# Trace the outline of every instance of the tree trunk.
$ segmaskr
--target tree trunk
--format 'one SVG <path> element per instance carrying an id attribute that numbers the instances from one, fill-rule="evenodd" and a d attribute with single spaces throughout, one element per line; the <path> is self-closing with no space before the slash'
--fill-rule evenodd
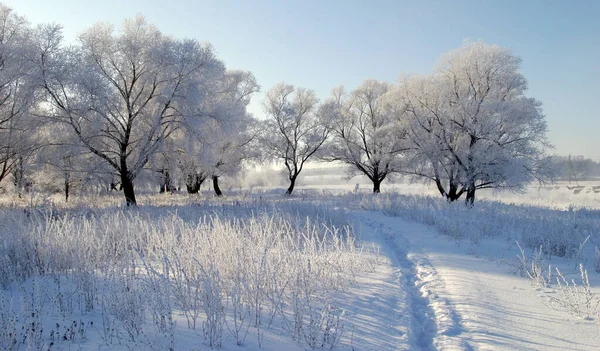
<path id="1" fill-rule="evenodd" d="M 373 181 L 373 193 L 380 193 L 381 180 L 380 180 L 377 178 L 373 178 L 372 183 Z"/>
<path id="2" fill-rule="evenodd" d="M 186 183 L 186 189 L 188 194 L 197 194 L 199 191 L 200 187 L 198 183 L 191 183 L 193 184 Z"/>
<path id="3" fill-rule="evenodd" d="M 451 181 L 449 187 L 449 191 L 447 197 L 447 198 L 449 202 L 453 202 L 459 199 L 462 195 L 464 191 L 464 187 L 459 190 L 459 187 L 457 183 L 453 181 Z"/>
<path id="4" fill-rule="evenodd" d="M 475 187 L 476 178 L 474 174 L 475 170 L 473 165 L 474 159 L 472 150 L 474 149 L 474 145 L 477 143 L 478 139 L 475 135 L 471 134 L 470 146 L 469 147 L 468 166 L 467 168 L 468 182 L 466 200 L 466 205 L 471 207 L 474 205 L 475 197 L 476 185 Z"/>
<path id="5" fill-rule="evenodd" d="M 475 193 L 476 189 L 474 185 L 473 183 L 472 186 L 471 184 L 467 190 L 467 194 L 466 197 L 465 204 L 470 207 L 474 206 L 475 197 Z"/>
<path id="6" fill-rule="evenodd" d="M 19 199 L 20 198 L 22 197 L 22 192 L 24 188 L 24 179 L 23 160 L 22 156 L 19 156 L 15 167 L 13 171 L 13 183 L 17 191 Z"/>
<path id="7" fill-rule="evenodd" d="M 446 198 L 449 203 L 450 201 L 450 203 L 454 202 L 460 198 L 460 195 L 458 195 L 455 193 L 449 193 Z"/>
<path id="8" fill-rule="evenodd" d="M 450 203 L 454 202 L 460 198 L 466 189 L 461 187 L 459 191 L 459 186 L 456 181 L 449 180 L 448 191 L 445 190 L 443 185 L 441 179 L 437 178 L 433 181 L 435 181 L 438 190 L 443 197 Z M 474 191 L 473 193 L 473 201 L 474 199 Z"/>
<path id="9" fill-rule="evenodd" d="M 450 202 L 452 201 L 450 200 L 447 192 L 446 192 L 440 179 L 436 177 L 435 179 L 435 183 L 440 194 Z"/>
<path id="10" fill-rule="evenodd" d="M 70 179 L 69 172 L 65 172 L 64 175 L 64 184 L 65 198 L 65 202 L 68 202 L 69 197 L 70 185 Z"/>
<path id="11" fill-rule="evenodd" d="M 0 172 L 0 183 L 9 173 L 9 164 L 10 160 L 7 158 L 2 162 L 2 166 Z"/>
<path id="12" fill-rule="evenodd" d="M 222 197 L 222 193 L 218 183 L 218 176 L 213 176 L 212 178 L 213 182 L 213 186 L 216 196 L 220 197 L 221 195 Z"/>
<path id="13" fill-rule="evenodd" d="M 199 192 L 200 188 L 206 177 L 201 174 L 189 174 L 186 178 L 186 187 L 188 194 L 196 194 Z"/>
<path id="14" fill-rule="evenodd" d="M 297 175 L 293 175 L 295 176 L 290 177 L 290 184 L 286 192 L 286 195 L 291 195 L 294 189 L 296 178 L 297 180 Z"/>
<path id="15" fill-rule="evenodd" d="M 162 173 L 162 183 L 160 187 L 160 193 L 173 192 L 175 191 L 175 187 L 172 184 L 169 171 L 164 169 L 160 172 Z"/>
<path id="16" fill-rule="evenodd" d="M 137 204 L 135 196 L 134 189 L 133 181 L 126 175 L 122 175 L 121 178 L 121 184 L 126 200 L 126 204 L 128 207 L 131 206 L 136 206 Z"/>

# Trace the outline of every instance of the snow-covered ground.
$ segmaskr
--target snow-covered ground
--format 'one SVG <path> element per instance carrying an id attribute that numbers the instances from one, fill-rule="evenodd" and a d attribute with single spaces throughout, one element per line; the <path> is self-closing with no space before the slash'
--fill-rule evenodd
<path id="1" fill-rule="evenodd" d="M 424 225 L 374 212 L 356 213 L 363 224 L 365 234 L 362 238 L 374 242 L 381 247 L 381 253 L 385 258 L 382 262 L 381 273 L 374 276 L 367 286 L 374 282 L 381 286 L 384 281 L 391 282 L 378 296 L 386 295 L 384 299 L 390 301 L 387 318 L 395 321 L 395 325 L 382 318 L 383 324 L 373 328 L 388 338 L 395 335 L 399 342 L 388 344 L 384 347 L 366 342 L 363 349 L 438 350 L 594 350 L 600 348 L 600 334 L 596 322 L 574 318 L 569 314 L 552 309 L 546 296 L 552 294 L 550 289 L 534 289 L 526 278 L 515 276 L 510 266 L 502 262 L 512 259 L 517 253 L 500 240 L 486 242 L 486 251 L 474 256 L 466 243 L 458 243 Z M 392 276 L 386 276 L 385 272 L 393 272 Z M 373 340 L 387 340 L 377 337 Z"/>
<path id="2" fill-rule="evenodd" d="M 13 207 L 0 210 L 0 233 L 3 243 L 1 276 L 4 287 L 0 309 L 0 349 L 89 350 L 135 349 L 173 350 L 206 350 L 217 339 L 221 350 L 293 350 L 316 349 L 363 350 L 600 350 L 599 312 L 600 276 L 596 271 L 600 221 L 593 207 L 596 192 L 573 193 L 570 189 L 539 190 L 558 194 L 544 203 L 555 210 L 483 203 L 473 211 L 438 204 L 427 210 L 430 199 L 352 194 L 351 188 L 323 189 L 301 188 L 291 200 L 270 191 L 246 193 L 233 198 L 205 202 L 183 197 L 140 197 L 141 208 L 127 212 L 112 205 L 119 200 L 108 199 L 105 206 L 71 205 L 77 208 L 49 211 L 46 203 L 25 211 Z M 186 280 L 198 295 L 197 308 L 184 308 L 175 290 L 184 279 L 159 273 L 191 251 L 200 257 L 188 265 L 201 267 L 197 280 Z M 137 256 L 136 262 L 115 260 L 111 249 L 121 256 L 132 248 L 131 238 L 143 239 L 155 255 Z M 508 197 L 507 203 L 537 203 L 533 188 L 517 202 Z M 37 267 L 25 276 L 14 276 L 22 267 L 7 267 L 10 262 Z M 284 233 L 297 233 L 299 242 L 279 241 Z M 189 314 L 198 312 L 197 328 L 189 327 Z M 553 248 L 541 250 L 536 260 L 535 240 Z M 590 291 L 582 281 L 579 263 L 589 277 Z M 113 259 L 118 268 L 100 264 L 102 259 Z M 336 231 L 348 222 L 354 226 L 353 231 Z M 90 243 L 80 236 L 98 236 Z M 108 230 L 111 241 L 100 240 Z M 555 282 L 561 273 L 565 278 L 560 285 Z M 307 215 L 317 226 L 305 224 Z M 564 281 L 577 283 L 576 290 Z M 586 199 L 577 204 L 571 199 Z M 580 213 L 573 208 L 588 208 Z"/>
<path id="3" fill-rule="evenodd" d="M 506 190 L 483 189 L 477 192 L 477 199 L 517 204 L 525 204 L 543 207 L 548 207 L 564 209 L 575 206 L 575 207 L 600 208 L 600 180 L 595 181 L 579 181 L 578 183 L 563 181 L 545 185 L 531 184 L 522 192 L 514 192 Z M 328 180 L 320 180 L 320 182 L 329 182 L 337 185 L 322 184 L 307 177 L 306 182 L 297 186 L 297 192 L 307 191 L 311 192 L 324 190 L 335 193 L 346 193 L 355 189 L 362 191 L 368 191 L 372 188 L 368 181 L 358 177 L 348 180 L 339 177 L 332 177 Z M 382 193 L 396 192 L 415 195 L 440 196 L 433 184 L 413 183 L 399 179 L 394 183 L 382 183 Z"/>

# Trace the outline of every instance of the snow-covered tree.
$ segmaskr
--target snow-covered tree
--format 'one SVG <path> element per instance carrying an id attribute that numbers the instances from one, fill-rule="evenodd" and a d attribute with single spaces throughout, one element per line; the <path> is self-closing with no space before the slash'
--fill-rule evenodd
<path id="1" fill-rule="evenodd" d="M 163 34 L 141 17 L 126 20 L 120 32 L 115 33 L 111 25 L 96 24 L 82 34 L 78 45 L 67 48 L 61 47 L 60 28 L 49 26 L 41 28 L 38 43 L 37 63 L 40 83 L 45 89 L 50 117 L 59 122 L 68 124 L 83 146 L 112 167 L 119 176 L 128 206 L 136 204 L 133 182 L 153 155 L 158 152 L 165 139 L 178 129 L 183 121 L 196 115 L 196 108 L 210 90 L 205 89 L 207 84 L 224 73 L 224 65 L 216 59 L 211 46 L 204 46 L 193 40 L 176 40 Z"/>
<path id="2" fill-rule="evenodd" d="M 34 102 L 34 88 L 29 79 L 32 68 L 31 63 L 27 58 L 32 46 L 31 36 L 32 32 L 25 18 L 19 16 L 6 6 L 0 3 L 0 182 L 11 173 L 17 174 L 17 178 L 22 179 L 18 174 L 22 174 L 22 165 L 25 158 L 29 156 L 36 147 L 35 134 L 35 120 L 31 118 L 28 112 L 30 107 Z"/>
<path id="3" fill-rule="evenodd" d="M 243 162 L 256 157 L 256 152 L 253 147 L 256 138 L 255 123 L 254 118 L 245 111 L 252 95 L 260 89 L 254 77 L 250 72 L 240 71 L 228 71 L 211 87 L 213 93 L 203 101 L 202 106 L 198 106 L 198 117 L 191 121 L 180 131 L 176 135 L 175 140 L 178 165 L 187 189 L 188 193 L 197 193 L 202 183 L 208 178 L 212 178 L 214 188 L 217 196 L 222 195 L 218 183 L 219 178 L 225 175 L 235 175 L 241 171 Z"/>
<path id="4" fill-rule="evenodd" d="M 86 149 L 81 146 L 76 137 L 65 124 L 51 123 L 47 123 L 38 129 L 38 133 L 43 147 L 39 148 L 33 155 L 32 160 L 34 171 L 32 176 L 35 187 L 45 192 L 57 193 L 62 192 L 66 201 L 68 201 L 73 189 L 76 187 L 84 190 L 84 184 L 88 185 L 86 180 L 90 178 L 92 174 L 99 171 L 97 167 L 98 163 Z"/>
<path id="5" fill-rule="evenodd" d="M 362 174 L 369 178 L 373 184 L 373 192 L 379 193 L 381 184 L 390 174 L 400 172 L 402 168 L 403 154 L 406 150 L 405 129 L 402 119 L 404 108 L 393 100 L 394 96 L 389 84 L 372 80 L 367 80 L 350 94 L 345 94 L 342 88 L 338 88 L 333 91 L 333 97 L 323 106 L 324 114 L 331 115 L 332 127 L 332 137 L 322 158 L 332 161 L 338 161 L 350 166 L 351 172 Z"/>
<path id="6" fill-rule="evenodd" d="M 177 188 L 177 181 L 180 177 L 179 156 L 180 152 L 174 139 L 174 135 L 171 135 L 170 138 L 164 141 L 156 154 L 152 156 L 150 162 L 149 162 L 152 173 L 149 178 L 151 182 L 158 180 L 160 193 L 165 193 L 174 192 Z"/>
<path id="7" fill-rule="evenodd" d="M 543 178 L 547 159 L 544 150 L 549 146 L 546 137 L 546 124 L 539 101 L 525 96 L 527 85 L 526 79 L 519 71 L 520 59 L 505 49 L 480 42 L 472 42 L 443 56 L 431 76 L 404 78 L 401 96 L 397 99 L 407 110 L 410 122 L 409 135 L 413 158 L 412 173 L 433 180 L 441 194 L 450 201 L 456 201 L 464 192 L 467 204 L 474 204 L 476 189 L 495 188 L 520 189 L 533 180 Z"/>
<path id="8" fill-rule="evenodd" d="M 271 89 L 267 94 L 263 103 L 264 109 L 269 119 L 265 122 L 262 139 L 266 153 L 274 159 L 283 160 L 290 183 L 286 193 L 291 194 L 298 176 L 302 170 L 307 160 L 314 156 L 324 143 L 329 135 L 329 122 L 323 119 L 324 115 L 319 113 L 318 105 L 319 101 L 314 91 L 280 83 Z"/>
<path id="9" fill-rule="evenodd" d="M 235 129 L 228 129 L 232 126 L 230 124 L 225 131 L 222 124 L 216 121 L 206 130 L 212 133 L 211 137 L 212 141 L 208 141 L 205 145 L 209 150 L 208 157 L 203 160 L 203 168 L 212 179 L 214 192 L 218 196 L 222 195 L 219 185 L 219 179 L 223 176 L 235 176 L 241 172 L 245 161 L 250 161 L 258 158 L 257 148 L 254 147 L 258 133 L 254 126 L 256 122 L 251 115 L 246 114 L 230 122 L 235 125 Z"/>
<path id="10" fill-rule="evenodd" d="M 253 94 L 259 91 L 259 86 L 251 73 L 242 71 L 229 71 L 224 77 L 217 104 L 218 108 L 213 114 L 215 117 L 212 122 L 208 124 L 203 133 L 205 144 L 210 149 L 209 156 L 204 161 L 204 169 L 208 170 L 212 178 L 214 191 L 217 196 L 222 196 L 218 181 L 220 177 L 227 175 L 232 176 L 240 173 L 244 162 L 258 158 L 258 154 L 255 145 L 258 133 L 256 127 L 256 121 L 246 110 Z"/>
<path id="11" fill-rule="evenodd" d="M 198 157 L 191 155 L 187 153 L 182 153 L 178 155 L 178 163 L 183 180 L 186 187 L 187 193 L 192 194 L 197 194 L 199 191 L 201 186 L 208 177 L 209 173 L 201 167 Z"/>

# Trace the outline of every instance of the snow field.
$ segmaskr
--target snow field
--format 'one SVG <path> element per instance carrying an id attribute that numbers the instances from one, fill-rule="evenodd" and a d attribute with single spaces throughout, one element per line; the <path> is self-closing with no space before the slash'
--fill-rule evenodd
<path id="1" fill-rule="evenodd" d="M 434 338 L 435 349 L 440 350 L 597 350 L 600 344 L 597 322 L 571 315 L 566 311 L 554 308 L 550 303 L 550 297 L 558 292 L 552 287 L 541 289 L 531 285 L 528 279 L 515 276 L 511 265 L 505 264 L 519 252 L 516 248 L 508 249 L 503 238 L 487 239 L 483 243 L 488 247 L 476 255 L 466 253 L 471 251 L 469 244 L 463 241 L 458 242 L 441 234 L 431 227 L 395 217 L 386 216 L 379 212 L 364 212 L 360 216 L 380 227 L 382 232 L 387 232 L 399 246 L 408 252 L 409 265 L 417 266 L 416 285 L 421 287 L 422 296 L 427 296 L 438 325 L 438 333 Z M 553 263 L 571 274 L 573 267 L 570 261 L 554 258 Z M 600 291 L 592 287 L 593 293 L 597 296 Z M 440 328 L 439 324 L 446 325 L 447 329 Z"/>
<path id="2" fill-rule="evenodd" d="M 6 211 L 1 215 L 3 236 L 1 273 L 4 290 L 0 314 L 7 316 L 0 342 L 3 349 L 65 349 L 71 347 L 86 349 L 201 349 L 209 347 L 229 347 L 236 344 L 252 348 L 277 349 L 282 337 L 294 340 L 292 348 L 329 349 L 339 344 L 346 319 L 337 299 L 338 293 L 349 288 L 358 272 L 373 266 L 356 245 L 352 229 L 339 213 L 311 205 L 281 203 L 256 205 L 224 205 L 181 209 L 181 215 L 166 208 L 149 208 L 129 211 L 111 210 L 47 214 L 17 210 Z"/>
<path id="3" fill-rule="evenodd" d="M 448 203 L 437 197 L 429 197 L 395 194 L 388 194 L 378 197 L 357 195 L 355 200 L 363 209 L 380 210 L 390 216 L 398 216 L 434 227 L 442 233 L 458 241 L 466 240 L 475 248 L 481 246 L 481 242 L 487 238 L 502 238 L 512 244 L 518 242 L 530 249 L 542 249 L 544 255 L 567 258 L 577 260 L 594 258 L 595 246 L 600 245 L 600 223 L 597 219 L 600 215 L 600 210 L 572 207 L 567 210 L 552 209 L 528 205 L 505 204 L 493 201 L 480 201 L 472 208 Z"/>
<path id="4" fill-rule="evenodd" d="M 599 278 L 597 273 L 598 211 L 574 206 L 567 210 L 479 201 L 471 208 L 429 197 L 392 194 L 366 195 L 359 192 L 335 195 L 327 191 L 301 191 L 297 197 L 282 197 L 271 192 L 247 193 L 225 200 L 197 202 L 184 196 L 141 197 L 138 209 L 115 208 L 112 197 L 91 207 L 74 201 L 71 208 L 39 202 L 25 208 L 7 207 L 0 211 L 0 281 L 5 289 L 0 296 L 0 349 L 72 349 L 203 350 L 208 349 L 281 350 L 326 349 L 351 350 L 594 350 L 600 346 L 598 327 Z"/>
<path id="5" fill-rule="evenodd" d="M 460 331 L 460 322 L 454 310 L 442 296 L 446 295 L 444 291 L 444 283 L 426 257 L 420 253 L 413 250 L 407 239 L 392 228 L 386 225 L 373 214 L 365 214 L 359 213 L 359 217 L 364 224 L 363 231 L 368 234 L 361 239 L 367 241 L 377 243 L 382 246 L 380 254 L 388 260 L 390 265 L 394 268 L 396 289 L 402 310 L 398 314 L 402 316 L 399 323 L 407 327 L 400 333 L 402 342 L 382 349 L 397 350 L 430 350 L 447 349 L 460 350 L 465 348 L 462 340 L 455 338 Z M 369 346 L 365 349 L 376 349 Z"/>
<path id="6" fill-rule="evenodd" d="M 553 288 L 557 294 L 550 294 L 547 298 L 551 307 L 566 311 L 579 317 L 600 320 L 600 296 L 593 294 L 589 288 L 600 284 L 598 277 L 600 261 L 600 222 L 598 218 L 600 211 L 586 208 L 571 207 L 567 210 L 552 209 L 526 205 L 512 205 L 495 202 L 482 201 L 475 207 L 451 206 L 437 199 L 412 196 L 392 195 L 377 199 L 369 198 L 362 203 L 365 208 L 379 208 L 389 215 L 398 216 L 435 227 L 439 232 L 448 236 L 457 242 L 467 242 L 469 254 L 493 258 L 509 264 L 514 272 L 530 279 L 534 288 Z M 489 239 L 502 241 L 502 245 L 490 243 Z"/>

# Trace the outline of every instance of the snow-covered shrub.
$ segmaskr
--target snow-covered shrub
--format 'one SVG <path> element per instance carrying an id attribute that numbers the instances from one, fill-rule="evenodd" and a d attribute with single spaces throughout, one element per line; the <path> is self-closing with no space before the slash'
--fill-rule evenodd
<path id="1" fill-rule="evenodd" d="M 319 307 L 316 306 L 307 299 L 305 304 L 307 316 L 303 316 L 299 330 L 307 344 L 313 349 L 323 349 L 330 350 L 337 346 L 344 331 L 344 324 L 340 319 L 343 314 L 343 310 L 338 309 L 336 306 L 328 304 L 327 299 L 319 304 Z"/>
<path id="2" fill-rule="evenodd" d="M 24 344 L 26 350 L 41 350 L 44 344 L 43 336 L 42 319 L 43 305 L 41 293 L 42 288 L 40 286 L 38 280 L 34 279 L 31 283 L 30 289 L 26 290 L 23 286 L 21 293 L 21 309 L 22 319 L 21 332 L 22 344 Z"/>
<path id="3" fill-rule="evenodd" d="M 516 240 L 532 249 L 542 247 L 545 254 L 568 258 L 574 258 L 582 253 L 582 245 L 589 235 L 592 242 L 600 242 L 600 224 L 597 220 L 600 210 L 578 209 L 572 207 L 566 210 L 552 209 L 532 206 L 508 204 L 490 201 L 480 201 L 473 207 L 468 207 L 458 203 L 449 203 L 440 198 L 421 196 L 394 194 L 381 194 L 375 196 L 358 195 L 342 196 L 339 201 L 347 204 L 358 203 L 361 208 L 369 210 L 382 210 L 388 215 L 399 216 L 422 223 L 434 226 L 441 232 L 457 239 L 468 239 L 476 243 L 488 237 L 507 237 L 507 239 Z"/>
<path id="4" fill-rule="evenodd" d="M 166 336 L 170 341 L 170 349 L 174 349 L 174 333 L 175 323 L 173 320 L 173 312 L 171 288 L 172 284 L 169 275 L 171 270 L 170 263 L 166 257 L 162 261 L 157 263 L 162 263 L 161 269 L 157 270 L 150 264 L 141 259 L 144 273 L 140 279 L 142 283 L 143 294 L 146 300 L 148 310 L 152 318 L 153 324 L 156 328 L 157 332 Z"/>
<path id="5" fill-rule="evenodd" d="M 116 274 L 108 279 L 108 290 L 105 294 L 102 303 L 103 314 L 110 320 L 110 324 L 116 327 L 121 332 L 118 337 L 127 341 L 132 341 L 135 345 L 140 341 L 146 321 L 146 316 L 147 302 L 140 282 L 133 277 L 132 272 L 124 272 L 124 274 Z"/>
<path id="6" fill-rule="evenodd" d="M 560 308 L 565 310 L 570 313 L 581 318 L 590 319 L 599 315 L 600 299 L 591 291 L 591 287 L 588 276 L 587 270 L 584 269 L 583 264 L 579 264 L 579 269 L 581 282 L 578 286 L 574 279 L 569 282 L 558 268 L 556 268 L 557 276 L 556 278 L 560 295 L 551 297 L 551 301 Z"/>
<path id="7" fill-rule="evenodd" d="M 548 264 L 548 270 L 544 271 L 545 262 L 542 257 L 543 253 L 542 246 L 533 251 L 531 261 L 529 261 L 525 252 L 518 242 L 517 243 L 520 253 L 518 259 L 516 269 L 521 276 L 527 277 L 532 285 L 537 288 L 546 288 L 551 282 L 551 268 Z"/>
<path id="8" fill-rule="evenodd" d="M 212 201 L 191 206 L 142 206 L 132 209 L 102 207 L 92 208 L 77 207 L 25 212 L 17 208 L 3 210 L 0 214 L 0 226 L 7 229 L 0 238 L 1 282 L 7 288 L 32 276 L 46 284 L 41 300 L 27 300 L 29 307 L 47 301 L 47 307 L 31 315 L 36 317 L 30 332 L 18 334 L 19 345 L 28 342 L 35 348 L 55 341 L 58 334 L 66 334 L 69 342 L 81 342 L 78 332 L 82 324 L 87 331 L 89 325 L 82 316 L 97 317 L 100 322 L 90 329 L 98 333 L 107 348 L 123 345 L 133 348 L 176 348 L 180 328 L 188 328 L 207 345 L 216 347 L 222 343 L 224 333 L 229 332 L 237 344 L 243 344 L 248 334 L 256 335 L 260 346 L 268 328 L 284 334 L 287 321 L 297 319 L 299 332 L 294 335 L 299 343 L 310 343 L 309 347 L 330 348 L 338 344 L 343 328 L 342 311 L 336 308 L 335 293 L 350 287 L 356 274 L 368 266 L 356 244 L 352 227 L 342 211 L 334 208 L 335 204 L 319 205 L 285 199 L 270 201 L 249 199 L 242 201 Z M 51 326 L 43 335 L 34 333 L 42 322 Z M 184 315 L 188 323 L 178 326 L 173 315 Z M 57 324 L 43 319 L 49 314 L 62 319 Z M 15 315 L 22 321 L 24 311 L 16 311 Z M 24 325 L 19 321 L 17 329 Z"/>
<path id="9" fill-rule="evenodd" d="M 223 295 L 219 273 L 219 272 L 214 269 L 214 266 L 209 266 L 209 270 L 202 272 L 203 291 L 202 295 L 203 301 L 203 307 L 206 318 L 202 325 L 202 329 L 204 338 L 210 347 L 214 347 L 219 348 L 222 343 L 222 338 L 224 319 L 224 309 L 222 301 L 222 295 Z"/>
<path id="10" fill-rule="evenodd" d="M 17 314 L 13 309 L 12 299 L 8 298 L 3 291 L 0 291 L 0 350 L 11 350 L 18 346 L 19 339 L 18 332 L 18 318 Z"/>
<path id="11" fill-rule="evenodd" d="M 80 301 L 81 312 L 85 313 L 93 311 L 95 306 L 98 299 L 98 281 L 94 275 L 92 270 L 81 269 L 74 272 L 76 273 L 72 275 L 77 288 L 76 291 L 78 293 Z"/>

